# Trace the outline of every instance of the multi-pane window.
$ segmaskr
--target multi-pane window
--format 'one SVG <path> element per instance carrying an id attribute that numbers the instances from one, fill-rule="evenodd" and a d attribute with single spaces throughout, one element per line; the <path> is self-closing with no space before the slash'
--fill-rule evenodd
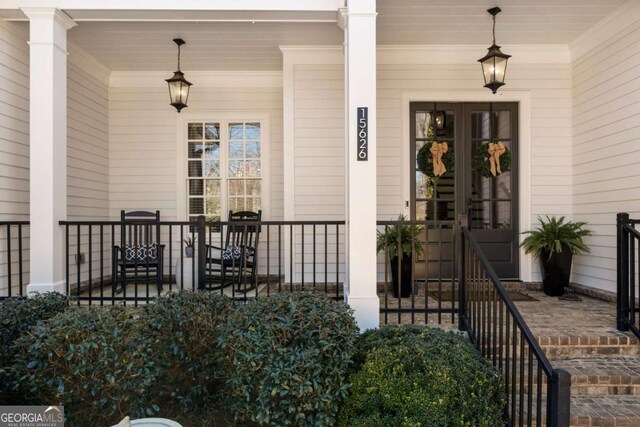
<path id="1" fill-rule="evenodd" d="M 188 140 L 187 155 L 188 217 L 205 215 L 209 221 L 226 219 L 225 213 L 229 211 L 257 211 L 261 209 L 262 163 L 261 124 L 252 122 L 189 122 L 187 128 Z"/>

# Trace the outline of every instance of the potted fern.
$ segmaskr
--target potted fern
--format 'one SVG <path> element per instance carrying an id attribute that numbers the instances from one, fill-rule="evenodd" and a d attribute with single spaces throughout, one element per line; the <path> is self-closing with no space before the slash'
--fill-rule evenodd
<path id="1" fill-rule="evenodd" d="M 591 231 L 583 228 L 587 223 L 566 221 L 564 216 L 559 218 L 546 216 L 546 221 L 539 217 L 540 226 L 534 230 L 523 233 L 528 235 L 521 244 L 527 254 L 531 253 L 540 260 L 540 264 L 543 280 L 543 288 L 546 295 L 553 296 L 562 296 L 569 283 L 573 254 L 589 253 L 589 247 L 584 243 L 583 238 L 591 235 Z"/>
<path id="2" fill-rule="evenodd" d="M 424 229 L 422 226 L 406 224 L 407 219 L 403 215 L 399 215 L 397 224 L 385 227 L 384 231 L 378 231 L 377 242 L 377 251 L 380 252 L 386 250 L 390 260 L 391 271 L 393 286 L 393 297 L 407 297 L 411 295 L 412 286 L 411 279 L 412 273 L 413 255 L 421 255 L 424 250 L 422 241 L 418 238 Z M 399 276 L 401 276 L 401 283 L 399 283 Z"/>

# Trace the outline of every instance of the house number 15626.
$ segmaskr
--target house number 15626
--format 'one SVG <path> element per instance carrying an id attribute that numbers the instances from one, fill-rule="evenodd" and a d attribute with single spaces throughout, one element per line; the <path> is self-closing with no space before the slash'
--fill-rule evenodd
<path id="1" fill-rule="evenodd" d="M 357 107 L 357 116 L 358 120 L 357 125 L 358 136 L 357 141 L 357 161 L 368 161 L 368 107 Z"/>

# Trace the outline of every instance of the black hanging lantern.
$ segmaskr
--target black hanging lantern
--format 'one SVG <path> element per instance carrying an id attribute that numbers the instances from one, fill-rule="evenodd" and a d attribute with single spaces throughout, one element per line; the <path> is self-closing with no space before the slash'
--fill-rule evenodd
<path id="1" fill-rule="evenodd" d="M 487 12 L 493 16 L 493 43 L 488 49 L 488 53 L 482 58 L 477 61 L 481 63 L 485 83 L 484 87 L 491 89 L 494 94 L 496 93 L 498 89 L 505 84 L 504 80 L 506 72 L 507 62 L 511 55 L 504 54 L 500 50 L 500 46 L 497 45 L 495 41 L 495 25 L 496 15 L 502 11 L 498 6 L 487 10 Z"/>
<path id="2" fill-rule="evenodd" d="M 182 108 L 187 107 L 187 103 L 190 87 L 192 84 L 185 79 L 183 74 L 180 70 L 180 46 L 186 43 L 181 39 L 172 39 L 178 45 L 178 67 L 171 78 L 165 80 L 168 84 L 171 103 L 177 110 L 179 114 Z"/>

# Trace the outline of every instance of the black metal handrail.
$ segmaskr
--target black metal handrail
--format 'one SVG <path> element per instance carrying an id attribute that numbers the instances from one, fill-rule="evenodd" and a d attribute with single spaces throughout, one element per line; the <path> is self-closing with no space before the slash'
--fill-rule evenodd
<path id="1" fill-rule="evenodd" d="M 26 251 L 29 247 L 28 243 L 29 221 L 0 221 L 0 237 L 3 241 L 3 245 L 0 248 L 0 253 L 4 253 L 4 258 L 6 261 L 2 267 L 3 272 L 0 276 L 0 299 L 15 296 L 24 296 L 27 292 L 27 286 L 29 278 L 28 259 L 26 255 Z"/>
<path id="2" fill-rule="evenodd" d="M 508 426 L 532 426 L 569 427 L 571 375 L 563 369 L 554 369 L 507 292 L 470 230 L 464 225 L 461 229 L 461 241 L 459 266 L 460 288 L 460 304 L 459 329 L 466 331 L 476 347 L 493 365 L 502 374 L 506 399 L 504 413 L 505 421 Z M 543 413 L 547 418 L 543 422 Z M 546 383 L 546 390 L 542 389 Z"/>
<path id="3" fill-rule="evenodd" d="M 631 331 L 640 338 L 640 303 L 638 299 L 637 289 L 639 281 L 637 275 L 636 266 L 640 258 L 638 251 L 640 248 L 640 233 L 635 227 L 636 224 L 640 224 L 640 220 L 635 219 L 631 219 L 628 213 L 617 213 L 617 220 L 617 329 L 621 331 Z"/>

